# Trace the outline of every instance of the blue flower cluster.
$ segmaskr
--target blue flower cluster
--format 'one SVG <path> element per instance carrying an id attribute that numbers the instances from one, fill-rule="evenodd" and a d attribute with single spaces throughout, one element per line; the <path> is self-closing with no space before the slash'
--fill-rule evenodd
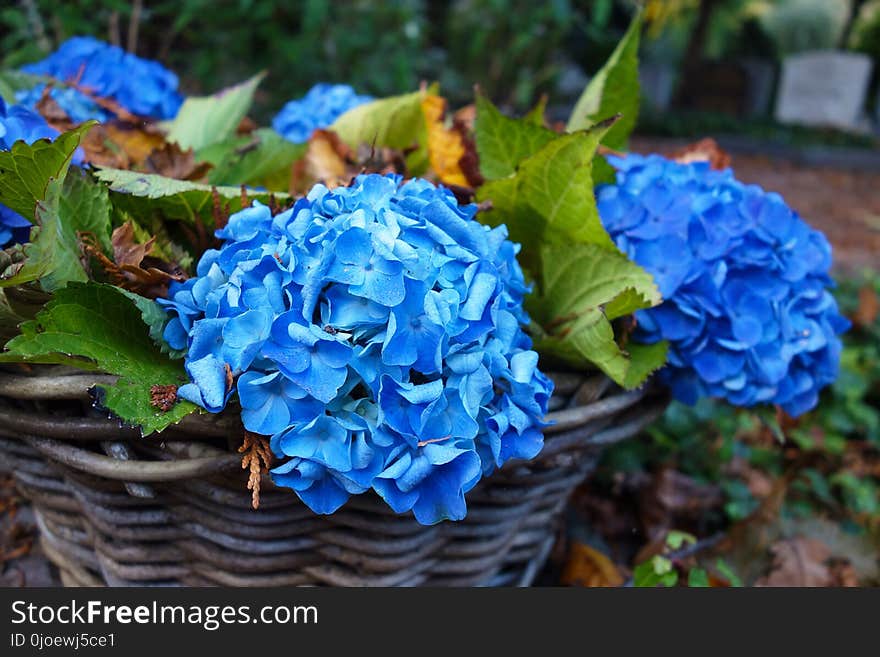
<path id="1" fill-rule="evenodd" d="M 246 430 L 271 437 L 273 453 L 287 461 L 272 470 L 275 483 L 292 489 L 315 513 L 333 513 L 352 495 L 374 490 L 398 513 L 412 511 L 421 524 L 465 517 L 465 492 L 510 458 L 532 459 L 543 447 L 542 424 L 553 383 L 537 369 L 538 357 L 521 325 L 529 321 L 521 305 L 527 289 L 505 227 L 490 229 L 474 220 L 476 205 L 459 206 L 451 192 L 419 178 L 403 183 L 398 175 L 359 175 L 350 186 L 330 190 L 318 184 L 290 209 L 273 217 L 268 207 L 258 203 L 231 216 L 227 225 L 216 233 L 225 243 L 201 257 L 195 278 L 172 285 L 164 304 L 172 315 L 163 335 L 171 347 L 186 350 L 186 369 L 192 382 L 180 387 L 179 396 L 219 413 L 236 390 Z"/>
<path id="2" fill-rule="evenodd" d="M 30 144 L 39 139 L 54 139 L 59 133 L 47 123 L 43 117 L 27 108 L 19 105 L 7 106 L 0 96 L 0 151 L 10 150 L 16 141 L 23 141 Z M 4 205 L 0 203 L 0 248 L 4 248 L 11 243 L 22 243 L 27 241 L 29 237 L 31 222 Z M 82 153 L 78 149 L 73 158 L 75 163 L 82 162 Z"/>
<path id="3" fill-rule="evenodd" d="M 338 117 L 354 107 L 372 101 L 372 97 L 358 94 L 348 85 L 320 83 L 312 87 L 303 98 L 289 101 L 273 119 L 273 128 L 286 139 L 295 143 L 307 142 L 315 129 L 328 127 L 333 124 Z"/>
<path id="4" fill-rule="evenodd" d="M 82 123 L 93 118 L 102 122 L 106 122 L 113 117 L 112 113 L 98 105 L 93 99 L 73 87 L 57 86 L 52 86 L 49 91 L 50 96 L 74 123 Z M 16 100 L 19 105 L 35 110 L 37 105 L 43 96 L 46 85 L 42 83 L 28 89 L 19 90 L 16 94 Z"/>
<path id="5" fill-rule="evenodd" d="M 678 399 L 692 404 L 701 396 L 723 397 L 735 405 L 777 404 L 794 417 L 816 406 L 819 390 L 836 379 L 842 343 L 837 336 L 849 327 L 830 292 L 831 248 L 822 233 L 812 229 L 775 194 L 737 181 L 730 170 L 712 171 L 707 163 L 680 164 L 655 155 L 608 158 L 618 171 L 616 185 L 603 186 L 597 192 L 600 216 L 621 250 L 653 275 L 665 300 L 660 306 L 637 312 L 638 329 L 635 337 L 642 342 L 670 341 L 669 363 L 661 373 Z"/>
<path id="6" fill-rule="evenodd" d="M 170 119 L 176 115 L 184 99 L 177 91 L 178 77 L 157 62 L 141 58 L 120 48 L 89 37 L 73 37 L 64 42 L 58 50 L 43 60 L 21 67 L 24 72 L 49 76 L 63 82 L 77 81 L 79 85 L 100 97 L 113 99 L 129 112 L 141 116 L 159 119 Z M 58 99 L 65 111 L 80 111 L 81 95 L 68 97 L 62 94 Z M 101 118 L 97 114 L 86 118 Z"/>

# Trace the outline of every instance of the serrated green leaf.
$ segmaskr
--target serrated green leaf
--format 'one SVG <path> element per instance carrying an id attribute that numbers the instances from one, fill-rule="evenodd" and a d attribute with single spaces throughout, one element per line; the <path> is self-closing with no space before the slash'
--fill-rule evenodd
<path id="1" fill-rule="evenodd" d="M 544 247 L 541 254 L 542 272 L 538 288 L 526 301 L 531 318 L 543 327 L 536 339 L 536 349 L 543 354 L 580 366 L 595 365 L 619 384 L 627 388 L 637 387 L 654 370 L 665 362 L 666 345 L 634 345 L 627 350 L 622 349 L 616 341 L 607 308 L 614 307 L 613 316 L 620 316 L 660 303 L 660 295 L 652 278 L 647 272 L 620 253 L 603 248 L 595 244 L 570 244 Z"/>
<path id="2" fill-rule="evenodd" d="M 87 281 L 88 277 L 81 260 L 79 233 L 91 233 L 107 253 L 111 253 L 110 232 L 110 204 L 106 187 L 94 183 L 77 168 L 67 173 L 63 181 L 51 180 L 48 187 L 46 198 L 38 202 L 36 213 L 37 225 L 32 228 L 29 244 L 23 245 L 27 259 L 23 267 L 12 277 L 0 281 L 0 287 L 8 287 L 38 280 L 43 290 L 51 292 L 65 285 L 70 281 Z"/>
<path id="3" fill-rule="evenodd" d="M 523 116 L 523 120 L 528 123 L 541 127 L 545 127 L 545 114 L 548 101 L 548 96 L 544 93 L 539 99 L 538 103 L 525 115 Z"/>
<path id="4" fill-rule="evenodd" d="M 428 167 L 427 142 L 427 127 L 421 104 L 424 94 L 437 94 L 436 84 L 425 90 L 376 100 L 353 108 L 339 117 L 330 128 L 349 146 L 355 149 L 363 144 L 402 150 L 415 148 L 407 157 L 407 165 L 411 175 L 421 175 Z"/>
<path id="5" fill-rule="evenodd" d="M 266 73 L 261 73 L 246 81 L 207 97 L 190 97 L 185 100 L 178 113 L 168 127 L 168 141 L 176 142 L 184 149 L 192 148 L 197 151 L 215 143 L 225 141 L 234 135 L 241 121 L 246 115 L 252 104 L 255 91 Z"/>
<path id="6" fill-rule="evenodd" d="M 609 130 L 602 143 L 612 149 L 621 150 L 626 148 L 627 140 L 637 121 L 640 99 L 638 69 L 638 50 L 642 22 L 640 11 L 633 19 L 626 33 L 615 49 L 609 59 L 590 81 L 575 105 L 566 127 L 567 131 L 572 132 L 588 128 L 597 122 L 615 114 L 621 114 L 622 118 Z"/>
<path id="7" fill-rule="evenodd" d="M 523 245 L 519 261 L 536 277 L 540 274 L 539 251 L 543 245 L 552 244 L 592 243 L 616 252 L 614 244 L 602 224 L 596 207 L 592 181 L 592 161 L 595 150 L 608 125 L 604 124 L 593 129 L 556 137 L 531 156 L 522 161 L 514 175 L 484 184 L 477 192 L 478 201 L 491 201 L 491 210 L 480 214 L 481 219 L 493 225 L 506 224 L 512 240 Z"/>
<path id="8" fill-rule="evenodd" d="M 558 134 L 536 123 L 534 118 L 518 120 L 505 116 L 483 94 L 477 94 L 476 101 L 475 140 L 479 159 L 480 171 L 486 180 L 494 180 L 504 178 L 514 173 L 521 162 L 540 151 L 542 147 L 558 138 Z"/>
<path id="9" fill-rule="evenodd" d="M 63 133 L 53 141 L 42 139 L 30 144 L 20 141 L 16 142 L 9 151 L 0 151 L 0 202 L 27 219 L 34 221 L 37 202 L 45 198 L 50 180 L 62 180 L 64 177 L 83 135 L 98 122 L 89 121 L 70 131 Z"/>
<path id="10" fill-rule="evenodd" d="M 663 341 L 652 344 L 643 344 L 631 342 L 627 345 L 625 350 L 629 355 L 629 365 L 622 386 L 627 389 L 637 388 L 652 374 L 666 364 L 668 355 L 668 341 Z"/>
<path id="11" fill-rule="evenodd" d="M 129 291 L 121 290 L 140 310 L 142 319 L 149 329 L 149 336 L 162 352 L 168 354 L 171 359 L 180 359 L 185 355 L 186 350 L 173 350 L 164 339 L 163 334 L 164 329 L 170 317 L 165 309 L 154 300 L 150 299 Z"/>
<path id="12" fill-rule="evenodd" d="M 102 387 L 101 404 L 127 422 L 141 427 L 144 435 L 161 430 L 195 410 L 195 405 L 182 400 L 167 412 L 158 411 L 150 404 L 150 389 L 152 385 L 172 384 L 179 385 L 187 380 L 182 363 L 168 358 L 152 341 L 139 309 L 127 295 L 114 286 L 91 283 L 72 283 L 56 292 L 54 297 L 34 320 L 22 325 L 22 334 L 9 342 L 0 357 L 0 362 L 67 363 L 85 369 L 104 372 L 121 377 L 116 385 Z"/>
<path id="13" fill-rule="evenodd" d="M 212 163 L 214 167 L 208 174 L 209 183 L 221 185 L 240 185 L 261 186 L 270 191 L 286 192 L 290 185 L 292 164 L 304 155 L 307 144 L 295 144 L 285 139 L 272 129 L 262 128 L 248 135 L 235 138 L 209 147 L 198 153 L 198 159 Z"/>
<path id="14" fill-rule="evenodd" d="M 182 181 L 155 175 L 117 169 L 104 168 L 95 171 L 96 178 L 108 184 L 113 197 L 113 203 L 136 218 L 149 216 L 156 212 L 160 213 L 165 219 L 180 220 L 194 223 L 198 216 L 211 226 L 213 201 L 211 185 Z M 241 209 L 241 191 L 239 187 L 221 186 L 215 188 L 221 198 L 233 212 Z M 283 202 L 290 198 L 288 194 L 248 190 L 248 199 L 268 203 L 271 195 Z"/>

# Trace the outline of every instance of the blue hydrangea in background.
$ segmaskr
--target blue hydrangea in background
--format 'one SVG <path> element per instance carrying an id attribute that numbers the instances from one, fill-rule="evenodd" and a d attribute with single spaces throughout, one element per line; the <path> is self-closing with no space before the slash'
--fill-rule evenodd
<path id="1" fill-rule="evenodd" d="M 72 87 L 52 86 L 49 91 L 50 96 L 74 123 L 81 123 L 91 119 L 105 122 L 113 117 L 112 113 L 98 105 L 92 98 Z M 46 85 L 39 84 L 32 88 L 16 92 L 16 100 L 19 105 L 35 110 L 36 106 L 42 98 Z"/>
<path id="2" fill-rule="evenodd" d="M 289 101 L 273 119 L 273 128 L 288 140 L 299 144 L 307 141 L 315 129 L 328 127 L 333 124 L 338 117 L 354 107 L 372 101 L 372 97 L 358 94 L 348 85 L 320 83 L 312 87 L 304 97 Z"/>
<path id="3" fill-rule="evenodd" d="M 600 216 L 620 249 L 654 276 L 665 302 L 655 308 L 638 311 L 636 340 L 644 342 L 670 341 L 669 363 L 660 374 L 680 401 L 691 403 L 704 396 L 721 397 L 736 405 L 777 404 L 794 417 L 816 406 L 820 389 L 836 379 L 842 343 L 837 336 L 849 327 L 830 292 L 831 247 L 822 233 L 810 228 L 778 195 L 737 181 L 730 170 L 712 171 L 707 163 L 680 164 L 658 156 L 608 157 L 617 171 L 617 183 L 597 189 Z"/>
<path id="4" fill-rule="evenodd" d="M 246 430 L 271 437 L 272 450 L 285 461 L 271 472 L 275 483 L 293 489 L 315 513 L 333 513 L 352 495 L 373 489 L 398 513 L 411 511 L 423 525 L 466 516 L 464 493 L 510 458 L 532 459 L 543 447 L 542 425 L 553 383 L 537 369 L 538 357 L 522 327 L 528 320 L 522 306 L 526 286 L 505 227 L 490 229 L 475 221 L 476 205 L 459 206 L 451 192 L 418 178 L 404 183 L 399 176 L 359 175 L 350 186 L 330 190 L 318 184 L 289 210 L 275 216 L 259 202 L 235 214 L 217 234 L 224 244 L 201 257 L 195 279 L 173 284 L 164 303 L 171 315 L 163 336 L 173 348 L 186 350 L 186 369 L 192 381 L 179 389 L 180 396 L 218 413 L 237 391 Z"/>
<path id="5" fill-rule="evenodd" d="M 157 62 L 141 58 L 120 48 L 89 37 L 73 37 L 64 42 L 55 52 L 43 60 L 21 67 L 24 72 L 40 75 L 45 75 L 66 83 L 76 82 L 82 87 L 100 97 L 113 99 L 129 112 L 141 116 L 159 119 L 170 119 L 176 115 L 183 101 L 182 97 L 178 92 L 178 77 Z M 71 107 L 78 104 L 73 102 L 74 98 L 70 98 Z M 68 111 L 68 106 L 62 105 Z"/>
<path id="6" fill-rule="evenodd" d="M 8 106 L 0 97 L 0 151 L 10 150 L 15 142 L 20 140 L 30 144 L 39 139 L 54 139 L 60 133 L 48 125 L 43 117 L 27 108 L 19 105 Z M 27 241 L 29 237 L 31 222 L 4 205 L 0 204 L 0 248 L 4 248 L 12 243 L 22 243 Z M 82 162 L 82 152 L 78 149 L 74 156 L 74 163 Z"/>

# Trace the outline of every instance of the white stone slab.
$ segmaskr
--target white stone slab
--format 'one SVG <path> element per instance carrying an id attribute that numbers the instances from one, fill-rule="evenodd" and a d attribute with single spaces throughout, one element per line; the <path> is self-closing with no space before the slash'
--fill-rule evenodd
<path id="1" fill-rule="evenodd" d="M 781 122 L 817 126 L 826 126 L 859 131 L 872 67 L 871 58 L 862 54 L 833 51 L 813 51 L 790 56 L 784 60 L 776 107 L 776 119 Z"/>

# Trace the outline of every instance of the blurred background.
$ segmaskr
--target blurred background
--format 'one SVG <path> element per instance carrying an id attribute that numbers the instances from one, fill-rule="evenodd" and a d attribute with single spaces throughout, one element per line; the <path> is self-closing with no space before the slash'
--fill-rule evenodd
<path id="1" fill-rule="evenodd" d="M 880 208 L 880 0 L 645 0 L 641 52 L 642 107 L 632 151 L 672 153 L 695 139 L 712 136 L 730 153 L 736 177 L 778 192 L 813 225 L 825 231 L 834 246 L 839 301 L 855 325 L 845 339 L 841 376 L 815 411 L 796 421 L 774 412 L 743 412 L 707 400 L 693 409 L 674 403 L 664 418 L 643 437 L 610 450 L 596 478 L 577 493 L 543 582 L 592 585 L 679 583 L 720 586 L 757 583 L 796 586 L 867 585 L 880 583 Z M 349 83 L 360 92 L 380 96 L 414 90 L 422 80 L 436 81 L 455 107 L 470 103 L 475 82 L 509 113 L 523 113 L 547 94 L 549 120 L 564 120 L 589 78 L 604 62 L 629 24 L 637 3 L 632 0 L 400 0 L 396 1 L 246 0 L 81 0 L 73 4 L 44 0 L 17 0 L 0 8 L 0 70 L 41 58 L 68 37 L 87 33 L 161 61 L 179 74 L 186 94 L 206 94 L 267 69 L 268 77 L 260 88 L 253 117 L 265 124 L 284 103 L 320 81 Z M 44 566 L 13 567 L 11 557 L 27 560 L 33 535 L 24 513 L 0 521 L 0 579 L 14 583 L 23 571 L 31 583 L 52 581 Z M 0 508 L 15 508 L 14 492 L 1 481 Z"/>
<path id="2" fill-rule="evenodd" d="M 0 14 L 0 50 L 3 68 L 12 68 L 42 57 L 71 35 L 90 34 L 159 60 L 180 73 L 185 92 L 206 93 L 248 77 L 261 68 L 270 72 L 257 111 L 269 114 L 319 81 L 346 81 L 364 93 L 380 96 L 412 90 L 423 80 L 438 80 L 445 95 L 460 105 L 469 102 L 474 82 L 510 110 L 526 110 L 545 92 L 555 107 L 565 108 L 576 99 L 589 75 L 601 65 L 623 33 L 636 4 L 635 0 L 550 0 L 538 3 L 524 0 L 401 0 L 387 2 L 303 0 L 146 0 L 81 0 L 72 4 L 46 0 L 22 0 L 6 3 Z M 645 0 L 647 25 L 642 48 L 642 75 L 646 106 L 642 122 L 644 131 L 687 135 L 703 131 L 745 131 L 763 136 L 771 130 L 775 94 L 783 59 L 801 52 L 830 49 L 864 54 L 875 64 L 864 99 L 863 133 L 876 120 L 880 42 L 880 0 Z"/>

